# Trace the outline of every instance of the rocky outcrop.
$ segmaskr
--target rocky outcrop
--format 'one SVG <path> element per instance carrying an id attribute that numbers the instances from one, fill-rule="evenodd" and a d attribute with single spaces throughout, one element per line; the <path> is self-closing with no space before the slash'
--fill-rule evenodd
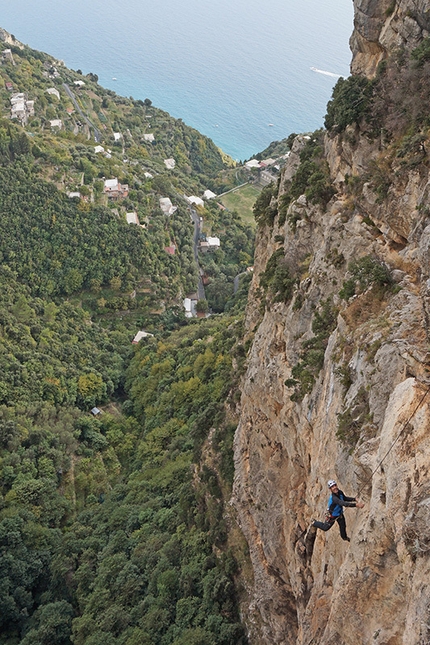
<path id="1" fill-rule="evenodd" d="M 23 46 L 21 42 L 15 39 L 15 37 L 2 28 L 0 28 L 0 41 L 7 43 L 7 44 L 15 46 L 20 48 L 22 50 Z"/>
<path id="2" fill-rule="evenodd" d="M 419 165 L 397 157 L 379 140 L 369 138 L 352 126 L 341 136 L 325 136 L 325 155 L 337 193 L 326 208 L 309 204 L 304 195 L 290 205 L 286 222 L 277 215 L 273 225 L 259 228 L 254 274 L 247 314 L 247 332 L 253 339 L 242 391 L 241 416 L 235 439 L 235 480 L 233 500 L 250 552 L 254 575 L 252 598 L 252 645 L 327 645 L 334 641 L 341 645 L 427 645 L 430 641 L 430 466 L 427 458 L 430 450 L 430 200 L 430 140 L 426 141 Z M 376 58 L 400 41 L 387 36 L 389 29 L 410 44 L 407 32 L 409 22 L 400 16 L 412 17 L 412 3 L 397 3 L 388 17 L 388 2 L 356 2 L 356 34 L 377 48 L 355 53 L 355 64 L 370 74 Z M 336 526 L 328 533 L 308 531 L 312 517 L 323 518 L 328 496 L 326 481 L 334 476 L 348 495 L 360 493 L 366 508 L 346 510 L 350 543 L 342 541 Z M 297 393 L 293 368 L 299 364 L 316 333 L 315 319 L 327 301 L 338 314 L 327 333 L 322 369 L 316 369 L 317 357 L 306 354 L 315 378 Z M 261 275 L 278 249 L 295 278 L 294 291 L 280 303 L 261 289 Z M 370 281 L 351 298 L 342 291 L 351 262 L 366 257 L 389 272 L 391 284 L 383 286 Z M 277 200 L 279 206 L 297 167 L 298 154 L 305 141 L 298 140 L 282 177 Z M 414 21 L 425 35 L 426 3 L 416 3 Z M 387 186 L 379 193 L 373 178 L 376 169 L 386 169 Z"/>
<path id="3" fill-rule="evenodd" d="M 350 42 L 353 57 L 351 67 L 352 73 L 373 77 L 380 61 L 384 59 L 388 53 L 403 47 L 409 50 L 417 46 L 423 37 L 427 37 L 430 32 L 430 6 L 428 0 L 354 0 L 354 30 Z"/>

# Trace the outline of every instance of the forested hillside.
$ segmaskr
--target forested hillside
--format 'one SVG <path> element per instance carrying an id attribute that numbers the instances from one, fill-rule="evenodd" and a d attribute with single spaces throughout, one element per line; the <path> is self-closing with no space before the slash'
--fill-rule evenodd
<path id="1" fill-rule="evenodd" d="M 244 553 L 239 542 L 229 546 L 224 501 L 229 494 L 233 472 L 231 443 L 236 425 L 235 399 L 245 351 L 240 343 L 242 325 L 234 318 L 196 324 L 160 341 L 153 340 L 137 350 L 128 371 L 127 384 L 131 397 L 121 415 L 116 404 L 95 420 L 75 407 L 58 406 L 55 397 L 61 385 L 53 352 L 45 351 L 35 369 L 42 381 L 40 390 L 31 381 L 24 392 L 16 386 L 16 400 L 1 407 L 1 469 L 2 485 L 0 533 L 1 557 L 1 642 L 33 644 L 88 643 L 232 645 L 245 641 L 238 614 L 234 577 Z M 87 356 L 93 347 L 88 338 L 79 351 L 63 347 L 72 371 L 84 362 L 100 364 L 100 356 Z M 94 371 L 77 380 L 77 404 L 91 405 L 91 391 L 102 381 Z M 113 379 L 119 375 L 122 357 L 116 352 L 109 367 Z M 55 328 L 53 307 L 46 315 L 52 319 L 46 328 Z M 77 324 L 76 336 L 85 339 Z M 3 350 L 15 351 L 12 343 Z"/>
<path id="2" fill-rule="evenodd" d="M 235 645 L 247 642 L 239 615 L 238 573 L 248 557 L 240 534 L 228 535 L 228 525 L 235 523 L 225 502 L 230 496 L 233 475 L 232 442 L 237 420 L 238 384 L 244 365 L 242 318 L 249 279 L 233 294 L 233 278 L 253 262 L 253 229 L 213 201 L 197 207 L 207 233 L 219 236 L 222 248 L 204 258 L 208 302 L 214 312 L 230 313 L 201 321 L 184 319 L 182 297 L 197 288 L 198 270 L 194 257 L 191 206 L 184 196 L 229 187 L 242 180 L 230 161 L 210 140 L 146 102 L 125 99 L 99 87 L 95 73 L 85 76 L 67 69 L 52 58 L 15 42 L 11 47 L 0 41 L 1 109 L 0 132 L 0 645 Z M 115 178 L 128 189 L 113 199 L 105 190 L 105 180 Z M 143 327 L 153 333 L 134 347 L 133 336 Z M 22 101 L 10 102 L 18 92 L 24 96 L 24 113 L 11 109 Z M 177 209 L 166 214 L 159 201 L 168 197 Z M 138 224 L 128 224 L 125 213 L 136 215 Z M 174 168 L 163 162 L 174 157 Z"/>

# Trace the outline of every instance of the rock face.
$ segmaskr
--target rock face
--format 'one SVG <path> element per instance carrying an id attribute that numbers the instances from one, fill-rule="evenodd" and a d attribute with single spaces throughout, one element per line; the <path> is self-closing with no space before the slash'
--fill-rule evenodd
<path id="1" fill-rule="evenodd" d="M 253 601 L 247 617 L 252 645 L 327 645 L 335 642 L 341 645 L 428 645 L 430 638 L 430 369 L 429 338 L 430 304 L 430 156 L 418 167 L 397 166 L 382 200 L 368 179 L 373 164 L 386 158 L 380 141 L 371 141 L 352 126 L 345 136 L 325 137 L 325 155 L 337 193 L 326 208 L 310 205 L 304 195 L 290 205 L 285 224 L 278 214 L 273 225 L 260 226 L 247 317 L 248 336 L 253 339 L 242 393 L 241 416 L 235 439 L 235 480 L 233 501 L 249 547 L 254 572 Z M 426 34 L 429 2 L 356 0 L 355 32 L 352 38 L 353 70 L 373 74 L 378 61 L 403 40 L 408 46 Z M 315 380 L 296 397 L 291 375 L 316 333 L 316 315 L 328 300 L 338 316 L 328 331 L 322 368 L 314 370 Z M 336 524 L 328 533 L 308 531 L 312 518 L 323 519 L 328 497 L 327 480 L 335 477 L 347 495 L 360 494 L 366 508 L 345 510 L 350 543 L 342 541 Z M 350 262 L 366 256 L 389 271 L 392 285 L 381 290 L 369 285 L 352 298 L 339 298 Z M 282 302 L 268 302 L 263 313 L 261 276 L 274 253 L 279 249 L 296 280 L 293 294 Z M 302 140 L 298 141 L 279 185 L 278 206 L 296 169 Z M 347 180 L 353 174 L 361 180 L 354 195 Z"/>
<path id="2" fill-rule="evenodd" d="M 417 46 L 423 37 L 428 37 L 430 30 L 430 6 L 428 0 L 354 0 L 354 30 L 350 42 L 353 58 L 351 69 L 352 73 L 373 77 L 380 61 L 386 57 L 387 53 L 392 52 L 401 47 L 405 47 L 409 50 Z"/>

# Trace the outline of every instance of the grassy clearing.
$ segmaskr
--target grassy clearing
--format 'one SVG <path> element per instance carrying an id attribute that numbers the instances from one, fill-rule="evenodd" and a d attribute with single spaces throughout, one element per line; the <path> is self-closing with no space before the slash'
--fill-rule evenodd
<path id="1" fill-rule="evenodd" d="M 255 226 L 255 221 L 252 209 L 257 198 L 261 191 L 261 187 L 249 184 L 244 186 L 233 192 L 231 192 L 223 196 L 220 201 L 224 206 L 230 210 L 236 210 L 244 223 Z"/>

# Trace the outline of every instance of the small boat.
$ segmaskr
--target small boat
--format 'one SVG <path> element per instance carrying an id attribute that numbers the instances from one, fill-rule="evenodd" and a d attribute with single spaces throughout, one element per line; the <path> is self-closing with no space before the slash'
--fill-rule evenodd
<path id="1" fill-rule="evenodd" d="M 268 126 L 269 127 L 274 127 L 274 124 L 273 123 L 269 123 Z"/>
<path id="2" fill-rule="evenodd" d="M 112 80 L 116 81 L 118 79 L 116 77 L 112 77 Z"/>

